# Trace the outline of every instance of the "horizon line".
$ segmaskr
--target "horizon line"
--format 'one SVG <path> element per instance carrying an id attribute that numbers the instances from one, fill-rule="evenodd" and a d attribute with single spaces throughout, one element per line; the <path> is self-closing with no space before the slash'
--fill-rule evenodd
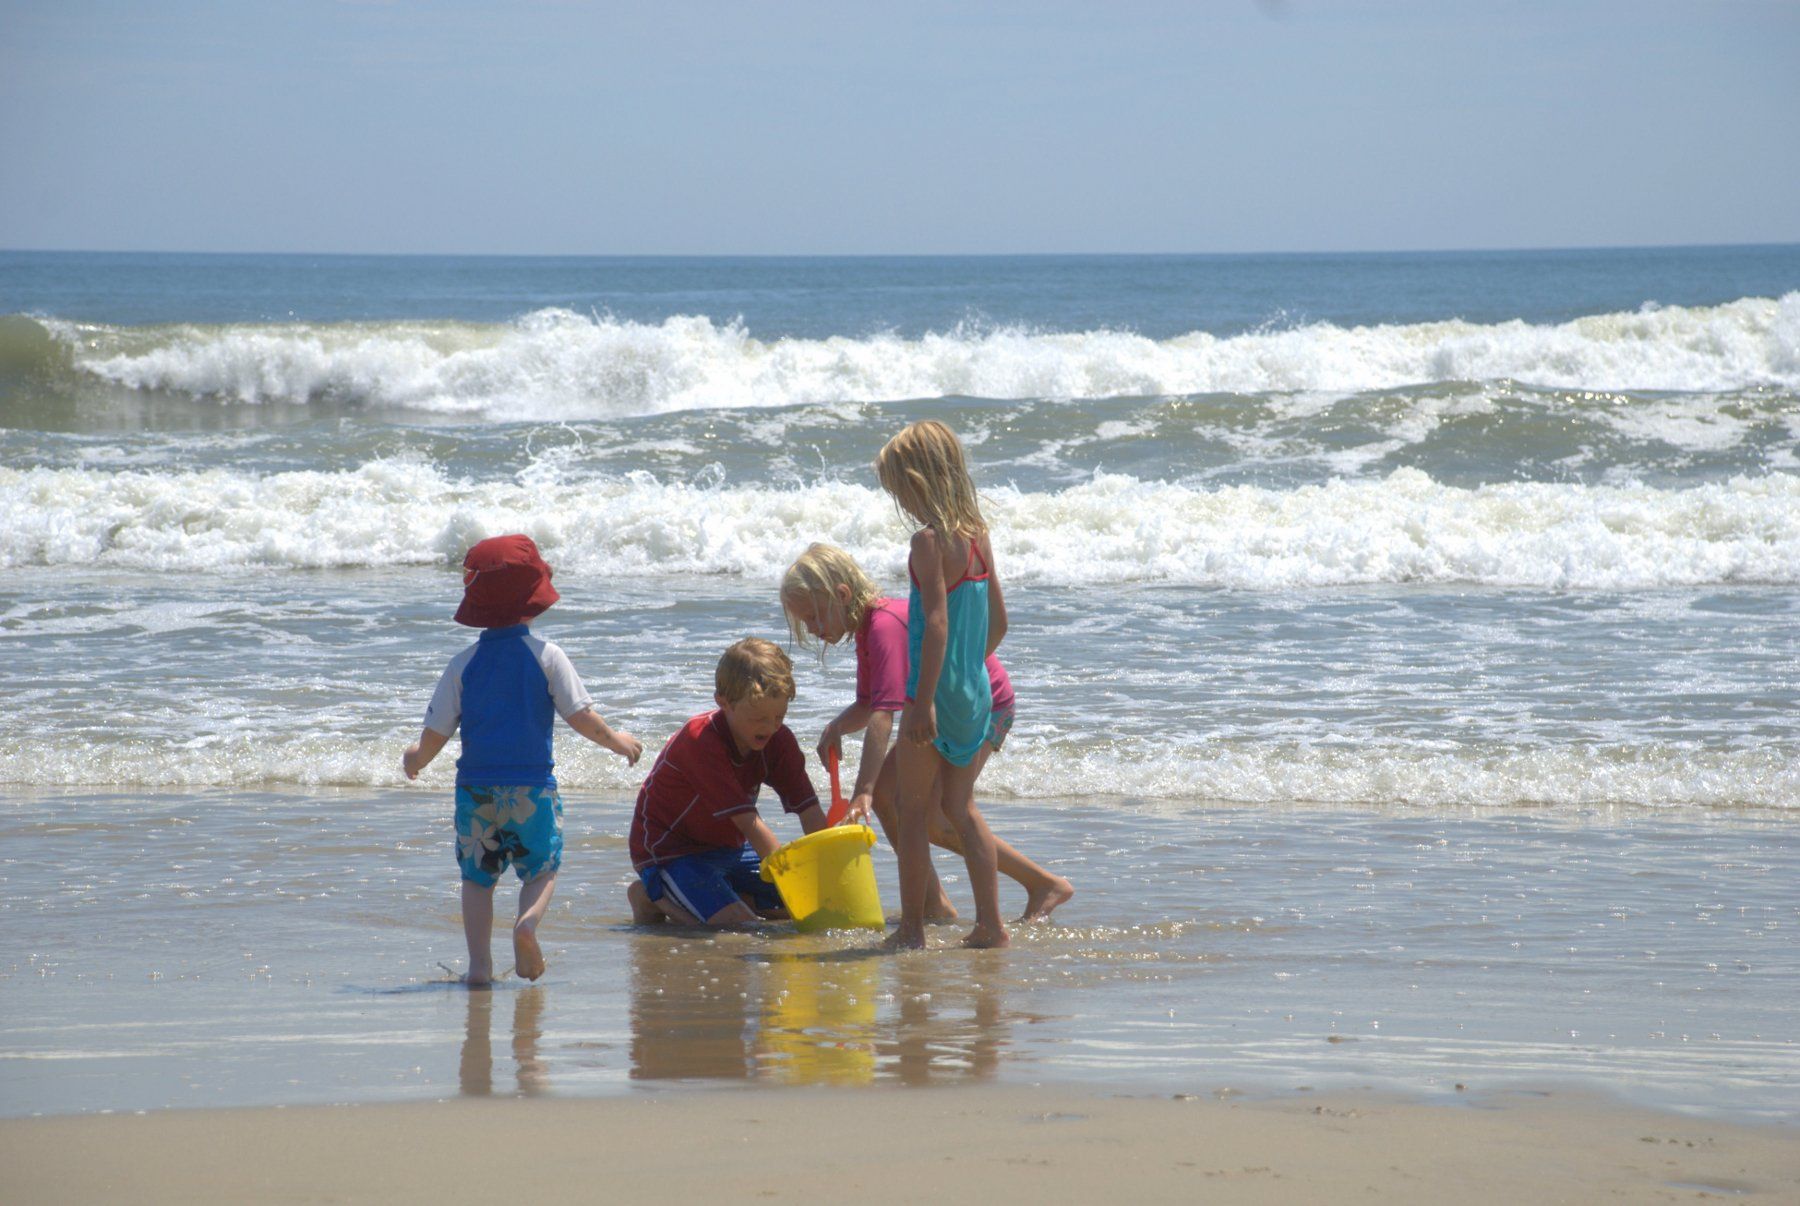
<path id="1" fill-rule="evenodd" d="M 1788 242 L 1648 243 L 1463 247 L 1412 247 L 1373 249 L 1333 249 L 1226 251 L 1181 251 L 847 252 L 600 252 L 424 251 L 226 250 L 42 247 L 0 247 L 0 255 L 72 255 L 426 259 L 771 260 L 1022 259 L 1245 258 L 1269 257 L 1527 254 L 1606 251 L 1744 250 L 1800 248 L 1800 240 Z"/>

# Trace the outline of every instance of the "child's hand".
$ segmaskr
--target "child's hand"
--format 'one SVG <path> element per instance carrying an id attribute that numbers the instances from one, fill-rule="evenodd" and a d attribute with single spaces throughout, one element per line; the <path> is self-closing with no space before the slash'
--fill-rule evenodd
<path id="1" fill-rule="evenodd" d="M 415 780 L 421 771 L 432 762 L 448 741 L 448 736 L 427 727 L 421 731 L 420 738 L 407 748 L 402 757 L 402 769 L 408 781 Z"/>
<path id="2" fill-rule="evenodd" d="M 918 744 L 926 744 L 932 742 L 938 734 L 935 719 L 935 705 L 932 700 L 910 702 L 905 708 L 902 718 L 902 733 L 905 738 Z"/>
<path id="3" fill-rule="evenodd" d="M 871 792 L 863 792 L 853 796 L 848 806 L 844 817 L 840 824 L 869 824 L 873 813 L 873 797 Z"/>
<path id="4" fill-rule="evenodd" d="M 611 747 L 613 751 L 626 758 L 628 765 L 635 766 L 641 756 L 643 749 L 641 742 L 627 732 L 616 732 L 616 743 Z"/>
<path id="5" fill-rule="evenodd" d="M 841 756 L 841 733 L 835 719 L 826 725 L 822 732 L 816 748 L 817 755 L 821 763 L 829 763 L 831 753 L 836 752 Z"/>

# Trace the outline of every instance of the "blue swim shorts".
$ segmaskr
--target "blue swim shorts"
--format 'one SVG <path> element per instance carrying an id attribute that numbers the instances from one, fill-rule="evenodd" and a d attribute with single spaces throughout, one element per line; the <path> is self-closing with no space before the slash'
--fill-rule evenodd
<path id="1" fill-rule="evenodd" d="M 455 800 L 456 857 L 464 880 L 492 888 L 509 865 L 523 883 L 559 869 L 562 850 L 562 804 L 556 788 L 510 785 L 457 785 Z"/>
<path id="2" fill-rule="evenodd" d="M 755 911 L 762 913 L 783 907 L 775 886 L 760 879 L 761 859 L 748 843 L 740 847 L 702 851 L 640 869 L 639 873 L 650 901 L 660 900 L 666 891 L 674 903 L 702 922 L 746 897 Z"/>

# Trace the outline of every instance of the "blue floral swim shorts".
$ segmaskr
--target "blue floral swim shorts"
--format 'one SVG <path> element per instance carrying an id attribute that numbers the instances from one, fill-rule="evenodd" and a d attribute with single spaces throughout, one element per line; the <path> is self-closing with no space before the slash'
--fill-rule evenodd
<path id="1" fill-rule="evenodd" d="M 509 865 L 523 882 L 559 869 L 562 849 L 560 796 L 555 788 L 511 785 L 457 785 L 455 801 L 456 856 L 463 879 L 492 888 Z"/>

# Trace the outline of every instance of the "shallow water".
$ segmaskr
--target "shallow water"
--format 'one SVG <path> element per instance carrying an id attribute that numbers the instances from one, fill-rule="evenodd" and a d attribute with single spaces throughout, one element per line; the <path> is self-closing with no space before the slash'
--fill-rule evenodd
<path id="1" fill-rule="evenodd" d="M 1677 1108 L 1787 1118 L 1796 1114 L 1795 822 L 1800 800 L 1800 247 L 1355 256 L 654 260 L 0 254 L 0 925 L 0 1113 L 419 1097 L 467 1091 L 585 1093 L 718 1081 L 1101 1081 L 1194 1090 L 1376 1083 L 1424 1093 L 1567 1078 Z M 543 985 L 472 995 L 433 981 L 463 958 L 446 822 L 454 747 L 410 789 L 396 766 L 443 665 L 470 637 L 451 624 L 462 552 L 482 536 L 526 531 L 555 566 L 563 601 L 536 625 L 567 649 L 604 713 L 655 748 L 709 697 L 717 652 L 744 634 L 783 635 L 773 583 L 809 541 L 836 542 L 898 592 L 909 530 L 871 478 L 870 459 L 901 424 L 944 419 L 969 445 L 1012 615 L 1004 653 L 1020 696 L 1019 725 L 981 780 L 999 832 L 1076 880 L 1081 895 L 1009 953 L 868 957 L 866 938 L 635 933 L 623 925 L 627 804 L 644 772 L 565 735 L 557 747 L 571 839 Z M 791 721 L 805 748 L 852 692 L 848 650 L 821 667 L 802 654 Z"/>
<path id="2" fill-rule="evenodd" d="M 1443 806 L 1650 807 L 1685 813 L 1800 810 L 1800 770 L 1792 718 L 1800 708 L 1800 609 L 1791 590 L 1750 587 L 1631 592 L 1374 589 L 1251 593 L 1138 585 L 1096 590 L 1042 586 L 1013 590 L 1005 656 L 1020 694 L 1020 716 L 1008 752 L 983 774 L 987 792 L 1008 800 L 1127 795 L 1179 810 L 1200 801 Z M 21 571 L 0 586 L 0 646 L 12 671 L 11 708 L 0 714 L 0 782 L 31 786 L 270 788 L 400 785 L 397 751 L 413 738 L 437 675 L 471 635 L 445 621 L 457 593 L 452 570 L 411 569 L 226 575 Z M 574 571 L 557 575 L 565 599 L 534 627 L 565 647 L 605 715 L 655 749 L 707 700 L 717 651 L 746 633 L 786 639 L 773 582 L 754 579 L 611 578 Z M 788 718 L 806 749 L 853 692 L 853 657 L 840 648 L 824 663 L 797 649 L 799 693 Z M 633 793 L 643 771 L 574 739 L 558 745 L 560 782 L 574 790 Z M 449 790 L 455 746 L 423 780 Z M 82 684 L 104 683 L 104 709 Z"/>
<path id="3" fill-rule="evenodd" d="M 1193 808 L 1172 813 L 1063 801 L 991 806 L 996 831 L 1073 879 L 1079 894 L 1049 925 L 1016 927 L 1010 951 L 883 955 L 876 934 L 703 934 L 628 926 L 623 801 L 578 794 L 568 798 L 568 855 L 543 936 L 552 967 L 543 982 L 472 993 L 443 981 L 464 959 L 441 791 L 96 795 L 41 791 L 5 806 L 0 925 L 29 939 L 0 965 L 0 1110 L 6 1114 L 533 1093 L 581 1095 L 732 1082 L 807 1084 L 1085 1083 L 1193 1093 L 1369 1086 L 1429 1096 L 1469 1088 L 1575 1083 L 1652 1105 L 1744 1118 L 1800 1118 L 1800 961 L 1794 942 L 1800 850 L 1784 821 L 1679 819 L 1645 813 Z M 958 864 L 939 859 L 950 892 L 967 906 Z M 885 899 L 895 903 L 892 862 L 878 862 Z M 943 925 L 931 941 L 952 946 L 962 929 Z"/>

